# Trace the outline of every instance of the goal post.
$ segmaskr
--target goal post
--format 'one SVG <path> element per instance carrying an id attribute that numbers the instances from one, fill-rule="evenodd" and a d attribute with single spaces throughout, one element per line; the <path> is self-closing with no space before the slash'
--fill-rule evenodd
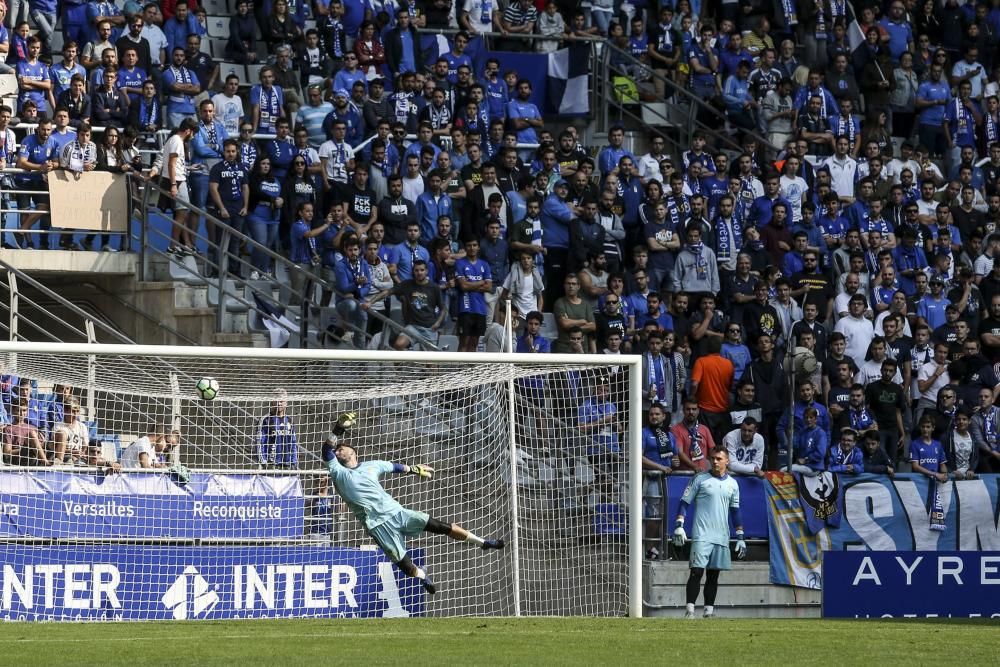
<path id="1" fill-rule="evenodd" d="M 641 356 L 603 355 L 304 350 L 0 342 L 0 397 L 8 417 L 0 478 L 0 620 L 118 620 L 428 615 L 642 615 L 642 581 Z M 431 597 L 390 563 L 337 496 L 321 459 L 321 446 L 341 411 L 360 415 L 349 435 L 360 459 L 432 464 L 437 470 L 434 480 L 386 474 L 382 484 L 403 506 L 457 523 L 480 536 L 506 539 L 509 548 L 491 553 L 426 532 L 406 539 L 415 561 L 433 575 L 440 591 Z M 195 386 L 202 377 L 215 377 L 221 390 L 215 400 L 200 400 Z"/>

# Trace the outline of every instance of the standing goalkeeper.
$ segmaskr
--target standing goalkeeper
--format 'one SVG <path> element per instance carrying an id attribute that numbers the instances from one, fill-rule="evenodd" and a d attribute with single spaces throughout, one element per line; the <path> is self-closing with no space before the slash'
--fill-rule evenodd
<path id="1" fill-rule="evenodd" d="M 406 550 L 405 537 L 416 535 L 424 531 L 448 536 L 454 540 L 470 542 L 484 550 L 505 548 L 503 540 L 480 538 L 455 523 L 448 524 L 431 517 L 426 513 L 405 508 L 384 490 L 379 480 L 380 476 L 387 473 L 412 474 L 431 479 L 435 470 L 427 465 L 409 465 L 379 460 L 359 462 L 354 445 L 339 438 L 353 425 L 357 416 L 353 413 L 344 413 L 339 418 L 333 432 L 323 446 L 322 455 L 337 492 L 385 554 L 407 575 L 418 578 L 427 592 L 434 595 L 436 587 L 426 572 L 414 564 Z"/>
<path id="2" fill-rule="evenodd" d="M 699 473 L 692 480 L 683 493 L 679 507 L 673 539 L 674 545 L 681 548 L 687 540 L 684 524 L 687 511 L 692 502 L 696 505 L 689 562 L 690 572 L 686 590 L 686 607 L 685 618 L 694 618 L 694 612 L 703 574 L 708 570 L 704 590 L 704 618 L 714 618 L 714 607 L 720 571 L 731 569 L 729 518 L 732 518 L 736 531 L 736 554 L 739 559 L 745 558 L 747 549 L 745 542 L 740 507 L 739 487 L 734 479 L 727 474 L 729 455 L 725 449 L 714 449 L 710 456 L 711 469 L 709 473 Z"/>

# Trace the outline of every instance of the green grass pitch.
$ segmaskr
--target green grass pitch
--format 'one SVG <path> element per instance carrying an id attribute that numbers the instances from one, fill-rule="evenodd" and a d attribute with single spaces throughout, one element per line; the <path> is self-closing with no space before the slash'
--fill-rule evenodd
<path id="1" fill-rule="evenodd" d="M 618 665 L 703 664 L 875 665 L 896 664 L 997 664 L 996 621 L 907 620 L 887 621 L 645 619 L 547 618 L 511 619 L 460 618 L 452 619 L 301 620 L 135 623 L 0 623 L 0 658 L 5 665 L 174 665 L 338 665 L 393 664 L 442 666 L 456 664 Z"/>

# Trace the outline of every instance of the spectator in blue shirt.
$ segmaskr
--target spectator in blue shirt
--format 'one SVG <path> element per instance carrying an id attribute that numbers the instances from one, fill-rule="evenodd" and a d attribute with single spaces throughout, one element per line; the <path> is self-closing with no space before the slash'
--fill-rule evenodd
<path id="1" fill-rule="evenodd" d="M 523 79 L 516 83 L 517 98 L 507 103 L 507 119 L 516 131 L 517 142 L 523 144 L 533 144 L 538 143 L 537 130 L 544 128 L 544 121 L 538 107 L 530 101 L 532 93 L 532 87 L 531 82 Z M 531 161 L 533 149 L 519 149 L 519 157 L 524 161 Z"/>
<path id="2" fill-rule="evenodd" d="M 919 113 L 919 128 L 918 132 L 920 143 L 926 147 L 932 156 L 944 156 L 947 146 L 947 139 L 944 128 L 946 117 L 946 108 L 951 100 L 950 88 L 947 82 L 943 77 L 943 66 L 935 61 L 930 68 L 929 78 L 920 84 L 916 94 L 915 105 Z"/>
<path id="3" fill-rule="evenodd" d="M 360 242 L 357 236 L 346 237 L 342 244 L 343 257 L 335 268 L 337 296 L 336 310 L 342 321 L 353 326 L 353 344 L 358 350 L 365 347 L 365 333 L 367 326 L 369 304 L 366 299 L 371 289 L 371 267 L 361 255 Z"/>
<path id="4" fill-rule="evenodd" d="M 195 111 L 193 98 L 200 93 L 200 85 L 196 73 L 185 66 L 185 53 L 183 45 L 172 50 L 172 65 L 163 72 L 163 85 L 168 95 L 167 100 L 167 118 L 169 128 L 178 128 L 183 119 L 194 115 Z"/>
<path id="5" fill-rule="evenodd" d="M 719 53 L 720 67 L 720 75 L 725 79 L 736 73 L 740 63 L 746 61 L 748 64 L 754 61 L 753 55 L 742 46 L 742 35 L 738 32 L 734 32 L 730 37 L 726 45 Z"/>
<path id="6" fill-rule="evenodd" d="M 819 410 L 816 406 L 804 408 L 802 415 L 803 426 L 796 429 L 793 438 L 791 471 L 813 476 L 825 469 L 829 437 L 827 431 L 818 425 Z M 786 445 L 779 444 L 779 463 L 783 470 L 787 470 L 787 452 Z"/>
<path id="7" fill-rule="evenodd" d="M 748 77 L 750 70 L 750 60 L 741 60 L 737 66 L 735 72 L 726 79 L 722 94 L 726 109 L 726 114 L 731 123 L 742 129 L 749 130 L 755 129 L 757 125 L 755 111 L 759 106 L 758 102 L 754 99 L 750 91 Z"/>
<path id="8" fill-rule="evenodd" d="M 208 188 L 211 204 L 220 218 L 241 233 L 247 233 L 245 222 L 249 205 L 249 188 L 247 172 L 239 159 L 239 151 L 238 142 L 234 139 L 223 140 L 222 159 L 210 167 Z M 233 261 L 238 258 L 239 240 L 231 236 L 228 250 L 231 255 L 229 270 L 238 276 L 242 273 L 242 261 Z"/>
<path id="9" fill-rule="evenodd" d="M 982 110 L 977 102 L 971 98 L 971 83 L 967 80 L 958 83 L 958 97 L 950 100 L 945 112 L 945 123 L 943 127 L 949 151 L 948 158 L 949 165 L 957 165 L 961 163 L 961 150 L 965 147 L 975 147 L 979 144 L 978 131 L 983 122 Z"/>
<path id="10" fill-rule="evenodd" d="M 543 202 L 539 218 L 541 226 L 543 245 L 547 252 L 545 258 L 545 268 L 547 287 L 545 298 L 546 303 L 554 303 L 557 298 L 562 295 L 562 280 L 566 273 L 570 239 L 569 225 L 579 210 L 567 201 L 569 187 L 561 178 L 555 185 L 552 192 Z"/>
<path id="11" fill-rule="evenodd" d="M 395 247 L 397 270 L 397 284 L 413 278 L 413 265 L 418 259 L 430 264 L 430 256 L 428 250 L 419 243 L 421 232 L 420 224 L 415 220 L 407 223 L 405 229 L 406 239 Z"/>
<path id="12" fill-rule="evenodd" d="M 41 49 L 41 40 L 34 36 L 30 36 L 27 41 L 28 51 L 28 58 L 18 63 L 16 67 L 17 80 L 20 91 L 19 101 L 21 105 L 28 100 L 35 101 L 40 115 L 45 115 L 51 111 L 48 101 L 52 88 L 52 84 L 48 66 L 39 60 L 39 56 Z"/>
<path id="13" fill-rule="evenodd" d="M 948 480 L 947 458 L 940 442 L 932 437 L 935 426 L 934 417 L 928 414 L 921 417 L 919 424 L 919 437 L 912 440 L 910 447 L 910 463 L 913 472 L 924 475 L 939 482 L 944 482 Z"/>
<path id="14" fill-rule="evenodd" d="M 624 135 L 624 129 L 619 125 L 615 125 L 610 128 L 608 134 L 608 145 L 601 149 L 597 159 L 597 166 L 603 180 L 610 174 L 617 174 L 620 162 L 623 157 L 627 157 L 635 161 L 634 155 L 629 151 L 623 147 Z"/>
<path id="15" fill-rule="evenodd" d="M 686 55 L 687 61 L 691 71 L 690 80 L 690 90 L 696 96 L 706 100 L 715 97 L 718 91 L 717 77 L 719 73 L 719 60 L 716 50 L 712 45 L 712 41 L 715 37 L 713 28 L 709 26 L 703 26 L 700 32 L 700 43 L 692 44 Z"/>
<path id="16" fill-rule="evenodd" d="M 292 291 L 291 301 L 292 305 L 302 304 L 303 296 L 309 296 L 314 267 L 318 267 L 321 262 L 319 245 L 316 238 L 323 234 L 332 223 L 328 220 L 324 220 L 319 226 L 313 226 L 314 210 L 313 204 L 308 202 L 299 203 L 296 221 L 292 224 L 290 232 L 291 250 L 289 259 L 298 266 L 299 270 L 290 271 L 290 279 Z"/>
<path id="17" fill-rule="evenodd" d="M 845 474 L 858 474 L 864 472 L 864 462 L 862 450 L 856 446 L 858 433 L 855 429 L 847 427 L 841 430 L 839 442 L 828 450 L 827 457 L 827 471 Z"/>
<path id="18" fill-rule="evenodd" d="M 175 14 L 163 23 L 162 29 L 167 41 L 167 50 L 170 54 L 177 48 L 185 49 L 188 36 L 192 34 L 202 36 L 207 33 L 198 21 L 194 14 L 189 11 L 187 0 L 177 0 L 175 7 Z M 117 40 L 118 36 L 116 33 L 112 41 Z"/>
<path id="19" fill-rule="evenodd" d="M 494 289 L 486 295 L 488 309 L 487 316 L 487 321 L 492 322 L 501 288 L 507 277 L 510 266 L 510 249 L 507 241 L 501 237 L 501 225 L 499 220 L 493 219 L 486 224 L 486 235 L 480 242 L 481 255 L 490 267 Z"/>
<path id="20" fill-rule="evenodd" d="M 904 4 L 899 0 L 895 0 L 890 4 L 888 15 L 879 22 L 879 26 L 889 34 L 888 49 L 891 58 L 894 64 L 898 63 L 901 56 L 904 52 L 915 52 L 913 31 L 906 17 Z"/>
<path id="21" fill-rule="evenodd" d="M 455 269 L 457 286 L 460 294 L 458 302 L 458 326 L 457 331 L 460 338 L 459 351 L 470 352 L 476 351 L 480 337 L 485 334 L 487 309 L 485 294 L 492 292 L 492 275 L 488 264 L 479 257 L 479 239 L 470 239 L 465 242 L 466 256 L 456 262 Z"/>
<path id="22" fill-rule="evenodd" d="M 488 114 L 490 121 L 499 120 L 505 120 L 506 106 L 509 101 L 508 92 L 506 83 L 500 75 L 500 62 L 495 58 L 486 59 L 483 78 L 479 80 L 485 92 L 485 100 Z"/>
<path id="23" fill-rule="evenodd" d="M 416 203 L 418 219 L 420 223 L 422 241 L 429 242 L 435 236 L 439 219 L 443 216 L 453 218 L 453 206 L 451 198 L 443 192 L 442 185 L 447 175 L 436 169 L 429 173 L 426 180 L 427 188 L 418 198 Z"/>
<path id="24" fill-rule="evenodd" d="M 792 211 L 792 205 L 780 195 L 780 177 L 775 173 L 771 173 L 764 182 L 765 194 L 753 201 L 747 216 L 747 224 L 759 229 L 769 224 L 772 218 L 774 205 L 780 202 L 784 204 L 787 211 Z"/>
<path id="25" fill-rule="evenodd" d="M 943 293 L 944 282 L 941 276 L 935 275 L 929 280 L 930 294 L 924 294 L 917 307 L 917 314 L 918 320 L 927 325 L 932 331 L 946 322 L 946 308 L 951 302 Z"/>
<path id="26" fill-rule="evenodd" d="M 35 211 L 21 218 L 21 230 L 30 230 L 41 217 L 43 221 L 43 229 L 51 229 L 51 221 L 45 212 L 49 210 L 49 201 L 45 179 L 45 174 L 58 167 L 58 156 L 51 136 L 52 130 L 52 121 L 42 117 L 39 121 L 34 133 L 27 136 L 21 144 L 18 152 L 17 167 L 26 171 L 14 177 L 18 189 L 28 192 L 17 195 L 17 209 L 22 210 L 29 210 L 33 202 Z M 19 242 L 22 248 L 33 246 L 28 235 L 23 233 Z M 42 243 L 43 247 L 48 248 L 48 239 L 44 238 Z"/>
<path id="27" fill-rule="evenodd" d="M 64 45 L 62 51 L 63 61 L 50 67 L 50 77 L 53 86 L 52 93 L 52 99 L 58 101 L 61 94 L 70 89 L 70 83 L 73 75 L 78 74 L 86 79 L 86 69 L 76 61 L 78 49 L 75 43 L 71 42 Z M 4 41 L 0 36 L 0 42 Z"/>

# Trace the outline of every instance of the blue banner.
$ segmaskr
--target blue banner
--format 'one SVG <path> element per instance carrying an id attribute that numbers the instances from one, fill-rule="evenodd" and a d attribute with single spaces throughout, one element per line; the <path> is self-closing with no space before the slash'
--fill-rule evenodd
<path id="1" fill-rule="evenodd" d="M 732 476 L 737 481 L 740 491 L 741 511 L 746 538 L 768 539 L 768 518 L 765 510 L 766 504 L 765 480 L 757 477 Z M 684 491 L 694 477 L 690 475 L 667 475 L 667 513 L 668 525 L 672 528 L 674 519 L 677 515 L 678 506 Z M 686 529 L 690 533 L 697 506 L 694 511 L 688 511 Z"/>
<path id="2" fill-rule="evenodd" d="M 223 475 L 193 474 L 189 483 L 178 484 L 167 474 L 124 474 L 104 475 L 48 471 L 0 472 L 0 537 L 71 538 L 300 538 L 304 531 L 304 502 L 300 479 L 294 476 Z"/>
<path id="3" fill-rule="evenodd" d="M 417 581 L 399 572 L 379 550 L 320 547 L 159 547 L 112 545 L 102 546 L 45 546 L 8 545 L 0 548 L 2 567 L 0 620 L 50 621 L 55 620 L 177 620 L 298 617 L 344 617 L 359 618 L 416 616 L 424 614 L 425 593 Z M 408 551 L 416 564 L 422 565 L 423 550 Z"/>
<path id="4" fill-rule="evenodd" d="M 933 617 L 1000 618 L 1000 598 L 996 594 L 1000 579 L 1000 552 L 964 552 L 960 551 L 908 552 L 830 551 L 823 554 L 823 616 L 830 618 L 928 618 Z"/>
<path id="5" fill-rule="evenodd" d="M 838 527 L 827 526 L 815 534 L 808 528 L 796 483 L 791 474 L 768 472 L 767 503 L 770 532 L 770 581 L 774 583 L 819 589 L 823 587 L 823 552 L 863 550 L 887 552 L 902 551 L 1000 551 L 1000 531 L 997 524 L 1000 475 L 983 475 L 977 479 L 931 485 L 927 477 L 917 474 L 897 474 L 892 478 L 882 475 L 839 475 L 843 507 L 843 517 Z M 943 522 L 932 516 L 939 512 Z"/>

